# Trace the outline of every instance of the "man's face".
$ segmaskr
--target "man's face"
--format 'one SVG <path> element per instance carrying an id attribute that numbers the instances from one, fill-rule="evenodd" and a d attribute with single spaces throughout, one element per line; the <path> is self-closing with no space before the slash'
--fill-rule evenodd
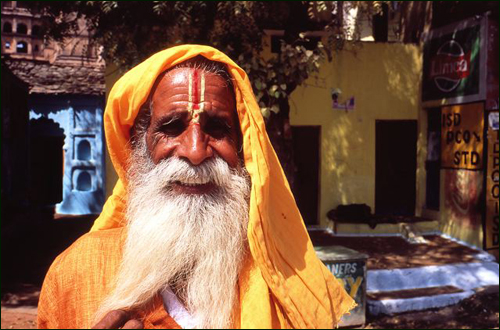
<path id="1" fill-rule="evenodd" d="M 134 308 L 145 306 L 145 297 L 151 297 L 168 286 L 186 303 L 186 307 L 199 328 L 216 329 L 228 328 L 232 323 L 233 310 L 238 304 L 238 277 L 248 250 L 247 235 L 251 181 L 245 167 L 241 165 L 238 153 L 239 126 L 233 93 L 226 86 L 226 80 L 218 76 L 189 68 L 176 68 L 159 79 L 152 93 L 151 121 L 144 137 L 142 120 L 134 142 L 128 172 L 128 189 L 126 217 L 129 221 L 123 261 L 114 291 L 100 308 L 105 311 Z"/>
<path id="2" fill-rule="evenodd" d="M 218 156 L 228 163 L 230 167 L 235 168 L 239 165 L 238 146 L 238 135 L 239 125 L 236 113 L 235 99 L 223 77 L 200 70 L 189 68 L 179 68 L 171 71 L 162 78 L 152 96 L 152 112 L 151 123 L 146 134 L 147 146 L 153 162 L 157 164 L 164 159 L 171 157 L 181 158 L 196 166 L 213 157 Z M 185 185 L 180 183 L 173 187 L 180 192 L 187 193 L 208 193 L 213 187 L 209 184 Z"/>

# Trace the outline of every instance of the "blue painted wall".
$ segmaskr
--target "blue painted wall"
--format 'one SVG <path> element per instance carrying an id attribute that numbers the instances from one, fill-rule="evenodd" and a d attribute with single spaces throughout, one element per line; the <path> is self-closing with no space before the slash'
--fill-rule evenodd
<path id="1" fill-rule="evenodd" d="M 101 212 L 104 201 L 104 194 L 105 180 L 103 118 L 104 98 L 96 96 L 63 96 L 33 95 L 29 99 L 30 120 L 37 120 L 44 117 L 57 123 L 63 130 L 65 135 L 63 148 L 64 152 L 64 165 L 62 185 L 63 198 L 61 202 L 56 205 L 56 213 L 63 214 L 83 215 L 88 214 L 97 214 Z"/>

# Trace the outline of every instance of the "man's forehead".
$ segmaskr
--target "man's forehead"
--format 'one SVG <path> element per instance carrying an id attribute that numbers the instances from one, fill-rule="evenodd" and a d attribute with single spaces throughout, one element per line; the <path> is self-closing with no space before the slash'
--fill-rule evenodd
<path id="1" fill-rule="evenodd" d="M 198 68 L 187 68 L 183 67 L 173 69 L 167 72 L 158 82 L 153 93 L 153 103 L 160 101 L 163 105 L 182 101 L 188 102 L 187 106 L 196 110 L 200 104 L 203 108 L 205 102 L 209 108 L 222 106 L 228 110 L 236 112 L 234 91 L 233 91 L 226 78 L 214 73 Z"/>
<path id="2" fill-rule="evenodd" d="M 190 73 L 189 70 L 175 69 L 166 74 L 165 78 L 170 80 L 172 84 L 177 85 L 184 84 L 186 81 L 188 74 Z"/>
<path id="3" fill-rule="evenodd" d="M 189 81 L 193 82 L 193 80 L 199 81 L 204 78 L 208 82 L 219 87 L 229 87 L 226 81 L 223 77 L 219 75 L 205 70 L 200 68 L 186 68 L 182 67 L 180 68 L 176 68 L 171 70 L 166 73 L 162 80 L 166 83 L 171 85 L 188 87 Z"/>

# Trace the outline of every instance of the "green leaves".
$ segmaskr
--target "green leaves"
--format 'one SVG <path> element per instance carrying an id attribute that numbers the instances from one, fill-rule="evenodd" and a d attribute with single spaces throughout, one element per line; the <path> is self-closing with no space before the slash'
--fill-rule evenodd
<path id="1" fill-rule="evenodd" d="M 296 87 L 309 77 L 310 73 L 317 72 L 321 65 L 324 56 L 319 49 L 314 50 L 306 49 L 299 41 L 300 37 L 295 44 L 289 44 L 283 43 L 281 49 L 281 53 L 271 58 L 265 60 L 258 54 L 253 54 L 251 60 L 245 61 L 246 56 L 240 55 L 238 59 L 242 68 L 246 70 L 253 84 L 254 92 L 261 108 L 261 112 L 264 118 L 269 118 L 272 113 L 278 114 L 280 110 L 280 99 L 287 99 Z"/>
<path id="2" fill-rule="evenodd" d="M 350 8 L 368 6 L 359 2 L 276 2 L 242 1 L 108 1 L 45 2 L 36 2 L 49 13 L 48 25 L 52 27 L 51 34 L 61 40 L 68 36 L 71 29 L 76 27 L 75 20 L 60 20 L 60 16 L 70 18 L 72 12 L 86 17 L 93 32 L 93 40 L 105 47 L 103 55 L 107 62 L 116 64 L 122 71 L 126 71 L 156 52 L 176 44 L 191 43 L 213 45 L 235 60 L 248 73 L 256 97 L 260 104 L 263 115 L 269 116 L 280 111 L 279 104 L 286 104 L 285 99 L 312 74 L 321 70 L 321 64 L 326 55 L 331 60 L 331 50 L 343 47 L 345 39 L 343 27 L 331 14 L 342 6 L 346 11 Z M 264 29 L 284 30 L 279 52 L 263 58 L 263 50 L 265 46 Z M 321 42 L 313 43 L 309 33 L 310 25 L 306 21 L 308 14 L 315 23 L 316 28 L 324 26 L 326 47 Z"/>

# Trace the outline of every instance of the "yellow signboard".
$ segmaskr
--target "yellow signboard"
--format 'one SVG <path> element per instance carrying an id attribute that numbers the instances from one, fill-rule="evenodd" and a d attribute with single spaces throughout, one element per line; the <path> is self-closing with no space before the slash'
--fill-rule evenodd
<path id="1" fill-rule="evenodd" d="M 446 106 L 442 108 L 441 139 L 441 166 L 444 168 L 470 169 L 481 169 L 483 166 L 483 140 L 484 116 L 483 103 L 473 103 L 473 104 Z"/>
<path id="2" fill-rule="evenodd" d="M 486 183 L 486 223 L 485 244 L 486 250 L 495 250 L 498 257 L 499 239 L 499 161 L 499 131 L 488 127 L 488 163 Z"/>

